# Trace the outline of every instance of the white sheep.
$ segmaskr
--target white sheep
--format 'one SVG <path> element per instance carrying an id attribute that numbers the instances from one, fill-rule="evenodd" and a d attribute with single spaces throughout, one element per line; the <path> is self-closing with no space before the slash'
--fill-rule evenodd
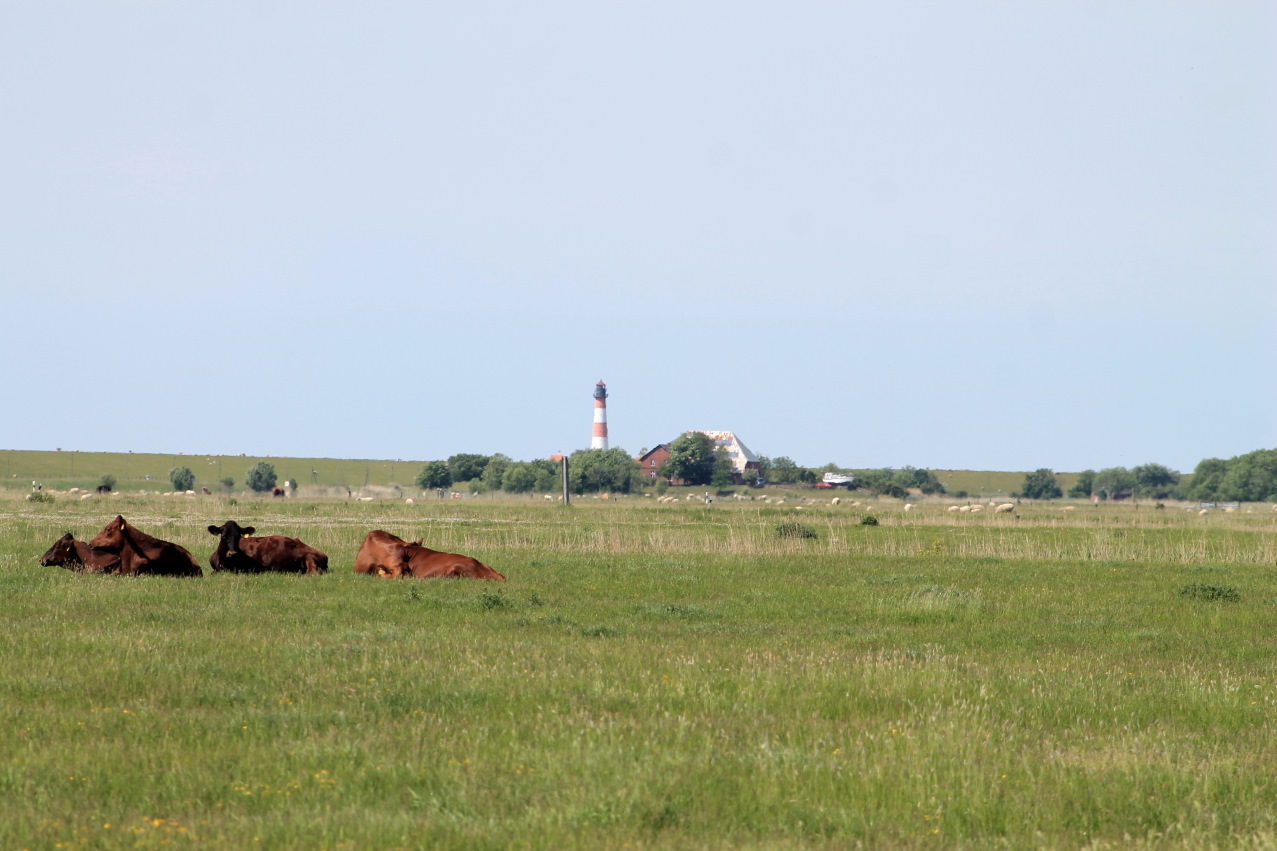
<path id="1" fill-rule="evenodd" d="M 369 496 L 365 497 L 360 497 L 356 500 L 363 503 L 370 503 L 374 501 L 376 497 Z"/>
<path id="2" fill-rule="evenodd" d="M 406 498 L 405 500 L 405 504 L 410 505 L 411 505 L 415 504 L 414 499 L 410 498 Z"/>
<path id="3" fill-rule="evenodd" d="M 1201 516 L 1207 515 L 1210 511 L 1207 509 L 1203 508 L 1198 511 L 1198 515 Z"/>
<path id="4" fill-rule="evenodd" d="M 959 506 L 955 505 L 951 505 L 945 510 L 950 513 L 957 512 L 964 510 Z"/>
<path id="5" fill-rule="evenodd" d="M 904 511 L 907 512 L 911 511 L 915 506 L 912 504 L 906 503 L 903 508 Z"/>
<path id="6" fill-rule="evenodd" d="M 831 505 L 836 506 L 840 505 L 841 501 L 839 497 L 834 497 L 831 501 Z"/>
<path id="7" fill-rule="evenodd" d="M 1060 510 L 1065 511 L 1070 511 L 1070 512 L 1075 510 L 1075 506 L 1065 506 Z"/>
<path id="8" fill-rule="evenodd" d="M 93 497 L 93 494 L 89 493 L 85 493 L 80 496 L 81 501 L 82 500 L 89 499 Z"/>
<path id="9" fill-rule="evenodd" d="M 1010 503 L 1004 503 L 996 506 L 995 511 L 997 513 L 1011 513 L 1014 509 L 1014 504 Z"/>

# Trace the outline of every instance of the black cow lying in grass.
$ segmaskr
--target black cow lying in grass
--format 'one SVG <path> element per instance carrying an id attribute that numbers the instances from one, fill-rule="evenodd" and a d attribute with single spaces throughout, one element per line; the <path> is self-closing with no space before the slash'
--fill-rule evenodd
<path id="1" fill-rule="evenodd" d="M 221 526 L 208 526 L 209 533 L 221 537 L 217 549 L 210 557 L 209 562 L 214 571 L 225 571 L 252 573 L 271 572 L 302 572 L 313 574 L 326 572 L 328 568 L 328 556 L 298 539 L 278 535 L 254 538 L 255 527 L 241 527 L 231 519 Z"/>

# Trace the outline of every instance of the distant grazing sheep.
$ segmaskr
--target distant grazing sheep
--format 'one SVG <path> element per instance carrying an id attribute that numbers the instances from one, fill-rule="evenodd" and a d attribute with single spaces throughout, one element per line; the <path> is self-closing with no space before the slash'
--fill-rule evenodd
<path id="1" fill-rule="evenodd" d="M 1209 512 L 1209 510 L 1204 508 L 1198 511 L 1198 515 L 1201 516 L 1207 515 Z"/>
<path id="2" fill-rule="evenodd" d="M 839 497 L 834 497 L 831 501 L 831 505 L 835 506 L 840 505 L 841 501 Z"/>
<path id="3" fill-rule="evenodd" d="M 360 497 L 356 500 L 363 503 L 370 503 L 374 501 L 376 497 L 367 496 L 369 497 Z"/>
<path id="4" fill-rule="evenodd" d="M 1004 503 L 996 506 L 995 511 L 997 513 L 1008 513 L 1012 512 L 1014 508 L 1014 504 L 1010 503 Z"/>
<path id="5" fill-rule="evenodd" d="M 947 508 L 947 512 L 957 512 L 962 510 L 961 506 L 952 505 Z"/>
<path id="6" fill-rule="evenodd" d="M 1073 511 L 1075 510 L 1075 506 L 1065 506 L 1060 510 L 1065 511 Z"/>
<path id="7" fill-rule="evenodd" d="M 912 504 L 906 503 L 902 509 L 906 512 L 911 511 L 915 506 Z"/>
<path id="8" fill-rule="evenodd" d="M 405 504 L 410 505 L 416 504 L 412 498 L 406 498 L 405 500 Z"/>

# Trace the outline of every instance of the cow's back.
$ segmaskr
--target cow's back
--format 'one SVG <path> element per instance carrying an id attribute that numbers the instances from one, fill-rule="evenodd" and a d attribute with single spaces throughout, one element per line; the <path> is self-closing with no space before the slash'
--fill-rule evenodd
<path id="1" fill-rule="evenodd" d="M 416 578 L 467 578 L 497 581 L 504 581 L 505 577 L 485 564 L 471 557 L 458 554 L 434 551 L 423 547 L 415 547 L 415 552 L 410 562 L 411 575 Z"/>
<path id="2" fill-rule="evenodd" d="M 321 573 L 327 570 L 327 555 L 298 539 L 285 536 L 266 536 L 261 538 L 245 537 L 240 540 L 240 548 L 266 571 Z"/>

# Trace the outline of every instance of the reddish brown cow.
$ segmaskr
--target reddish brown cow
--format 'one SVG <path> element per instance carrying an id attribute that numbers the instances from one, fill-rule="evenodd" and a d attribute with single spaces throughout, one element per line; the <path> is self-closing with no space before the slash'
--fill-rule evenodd
<path id="1" fill-rule="evenodd" d="M 113 554 L 119 561 L 117 572 L 126 575 L 202 576 L 202 570 L 188 551 L 179 545 L 153 537 L 131 526 L 119 515 L 88 543 L 95 554 Z"/>
<path id="2" fill-rule="evenodd" d="M 424 547 L 418 542 L 406 545 L 411 554 L 409 566 L 411 575 L 416 578 L 467 578 L 497 581 L 504 581 L 505 577 L 488 566 L 471 557 L 452 553 L 440 552 Z"/>
<path id="3" fill-rule="evenodd" d="M 410 543 L 382 530 L 375 530 L 367 535 L 355 561 L 355 573 L 373 574 L 388 578 L 411 576 L 417 578 L 469 578 L 504 581 L 505 577 L 486 565 L 468 556 L 436 551 L 425 547 L 418 541 Z"/>
<path id="4" fill-rule="evenodd" d="M 397 578 L 409 571 L 409 563 L 411 556 L 404 541 L 396 536 L 381 530 L 373 530 L 367 534 L 355 559 L 354 570 L 356 574 L 378 575 L 388 578 Z"/>
<path id="5" fill-rule="evenodd" d="M 119 567 L 119 557 L 108 553 L 95 553 L 86 542 L 75 540 L 71 532 L 67 532 L 52 545 L 39 561 L 42 566 L 59 566 L 73 570 L 91 572 L 113 572 Z"/>
<path id="6" fill-rule="evenodd" d="M 328 556 L 298 539 L 279 535 L 254 538 L 255 527 L 241 527 L 231 519 L 220 527 L 210 525 L 207 531 L 220 537 L 218 548 L 208 559 L 213 571 L 223 570 L 250 573 L 273 572 L 292 572 L 314 574 L 326 572 L 328 568 Z"/>

